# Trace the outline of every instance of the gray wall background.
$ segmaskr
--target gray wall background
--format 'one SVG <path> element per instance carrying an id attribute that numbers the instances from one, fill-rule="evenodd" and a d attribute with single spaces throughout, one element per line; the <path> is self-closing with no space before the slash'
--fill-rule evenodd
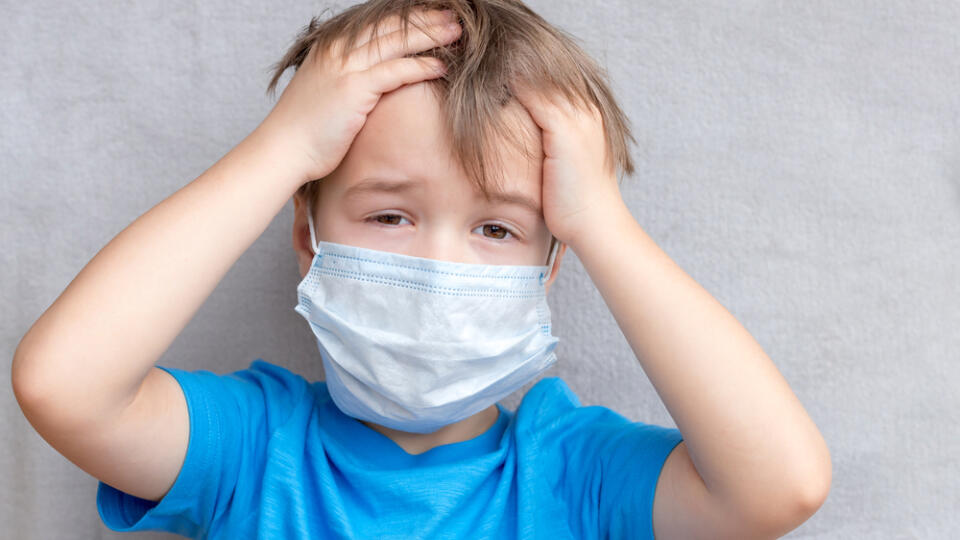
<path id="1" fill-rule="evenodd" d="M 530 6 L 575 36 L 605 65 L 641 144 L 633 150 L 639 170 L 622 191 L 636 218 L 658 244 L 742 322 L 770 355 L 823 433 L 830 447 L 834 468 L 831 494 L 819 513 L 787 537 L 792 539 L 945 538 L 960 536 L 960 400 L 957 396 L 960 314 L 960 3 L 953 1 L 806 2 L 629 0 L 594 2 L 535 0 Z M 325 7 L 341 8 L 353 2 L 281 1 L 51 2 L 3 2 L 0 26 L 0 176 L 2 180 L 0 314 L 0 535 L 4 538 L 169 538 L 163 533 L 121 535 L 105 529 L 95 508 L 96 481 L 47 445 L 20 413 L 9 383 L 9 362 L 18 340 L 97 251 L 134 219 L 207 169 L 260 122 L 274 104 L 264 93 L 270 64 L 280 58 L 298 30 Z M 293 309 L 298 276 L 290 240 L 292 202 L 235 265 L 159 363 L 226 373 L 262 357 L 316 380 L 323 377 L 312 334 Z M 561 361 L 546 375 L 563 377 L 586 405 L 603 404 L 635 420 L 675 426 L 575 254 L 569 253 L 551 295 Z M 532 383 L 503 402 L 513 408 Z"/>

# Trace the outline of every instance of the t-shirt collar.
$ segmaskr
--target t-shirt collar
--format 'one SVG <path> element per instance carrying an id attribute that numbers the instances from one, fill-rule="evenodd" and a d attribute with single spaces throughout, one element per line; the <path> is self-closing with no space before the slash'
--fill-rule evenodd
<path id="1" fill-rule="evenodd" d="M 514 414 L 496 402 L 499 413 L 496 422 L 483 433 L 471 439 L 458 442 L 440 445 L 420 454 L 409 454 L 393 440 L 356 419 L 345 414 L 336 406 L 332 399 L 328 399 L 320 407 L 320 418 L 324 429 L 332 435 L 333 440 L 328 442 L 342 447 L 343 451 L 367 462 L 377 468 L 406 468 L 442 464 L 474 458 L 504 450 L 509 443 L 505 434 Z"/>

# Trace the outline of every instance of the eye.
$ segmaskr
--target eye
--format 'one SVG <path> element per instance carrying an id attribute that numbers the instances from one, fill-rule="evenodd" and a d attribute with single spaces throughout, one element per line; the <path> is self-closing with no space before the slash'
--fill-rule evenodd
<path id="1" fill-rule="evenodd" d="M 366 219 L 366 221 L 372 221 L 384 225 L 390 226 L 394 226 L 401 225 L 401 221 L 407 219 L 397 214 L 381 214 L 373 216 Z"/>
<path id="2" fill-rule="evenodd" d="M 502 225 L 494 223 L 490 223 L 477 227 L 474 231 L 482 229 L 482 234 L 487 237 L 498 240 L 503 240 L 510 236 L 510 237 L 514 236 L 513 232 L 509 229 Z"/>

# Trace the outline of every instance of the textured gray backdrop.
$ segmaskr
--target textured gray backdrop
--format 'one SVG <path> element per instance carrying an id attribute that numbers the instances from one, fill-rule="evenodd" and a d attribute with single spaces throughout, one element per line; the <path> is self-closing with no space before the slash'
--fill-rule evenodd
<path id="1" fill-rule="evenodd" d="M 788 538 L 948 538 L 960 536 L 960 400 L 957 396 L 960 323 L 960 5 L 955 1 L 807 2 L 630 0 L 595 2 L 536 0 L 530 6 L 575 36 L 610 70 L 614 88 L 636 129 L 638 171 L 622 188 L 629 206 L 647 232 L 751 331 L 790 383 L 830 445 L 834 469 L 831 494 L 822 509 Z M 95 507 L 96 481 L 49 447 L 22 416 L 9 385 L 9 361 L 21 336 L 105 243 L 142 213 L 208 168 L 259 123 L 274 103 L 264 95 L 269 65 L 280 58 L 300 28 L 325 7 L 341 8 L 352 2 L 219 0 L 200 2 L 2 2 L 0 29 L 0 177 L 2 181 L 0 323 L 0 537 L 14 539 L 87 538 L 169 538 L 163 533 L 121 535 L 103 527 Z M 323 378 L 316 347 L 305 321 L 293 311 L 298 274 L 290 242 L 291 202 L 225 278 L 159 363 L 222 373 L 245 368 L 257 357 L 281 364 L 311 379 Z M 558 365 L 546 373 L 563 377 L 586 405 L 603 404 L 635 420 L 675 426 L 575 255 L 568 254 L 550 300 L 561 340 Z M 529 385 L 503 402 L 514 408 Z"/>

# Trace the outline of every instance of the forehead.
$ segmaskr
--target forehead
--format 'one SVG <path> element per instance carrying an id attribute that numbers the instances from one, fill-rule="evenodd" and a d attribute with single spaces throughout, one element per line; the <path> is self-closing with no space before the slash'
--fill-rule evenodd
<path id="1" fill-rule="evenodd" d="M 404 86 L 382 96 L 356 137 L 342 163 L 342 167 L 358 174 L 348 174 L 355 180 L 360 180 L 363 174 L 387 174 L 421 178 L 427 181 L 441 179 L 448 180 L 457 179 L 462 183 L 473 185 L 454 154 L 451 138 L 444 121 L 438 100 L 428 84 L 423 82 Z M 524 108 L 515 100 L 508 103 L 502 112 L 502 121 L 521 138 L 526 151 L 516 148 L 507 139 L 498 139 L 495 143 L 500 153 L 501 173 L 505 189 L 522 190 L 539 199 L 540 192 L 542 152 L 539 128 Z"/>

